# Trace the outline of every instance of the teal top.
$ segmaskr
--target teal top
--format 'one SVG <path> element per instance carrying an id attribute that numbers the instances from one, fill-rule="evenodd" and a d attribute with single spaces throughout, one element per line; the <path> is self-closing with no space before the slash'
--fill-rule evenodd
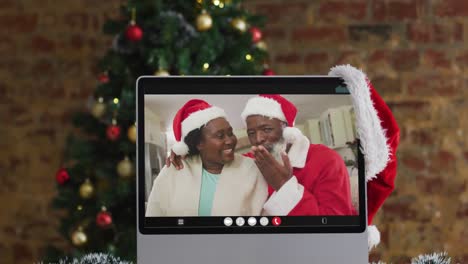
<path id="1" fill-rule="evenodd" d="M 219 174 L 214 174 L 210 173 L 204 169 L 202 169 L 202 174 L 200 194 L 199 207 L 198 212 L 199 216 L 211 216 L 211 212 L 213 203 L 214 196 L 216 189 L 217 184 L 219 180 L 220 176 Z"/>

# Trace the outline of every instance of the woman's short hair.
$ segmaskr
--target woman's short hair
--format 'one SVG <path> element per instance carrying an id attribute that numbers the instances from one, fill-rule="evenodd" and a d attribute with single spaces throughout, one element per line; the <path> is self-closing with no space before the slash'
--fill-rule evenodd
<path id="1" fill-rule="evenodd" d="M 187 155 L 187 156 L 191 157 L 190 156 L 198 155 L 200 153 L 197 147 L 200 143 L 202 139 L 202 129 L 205 125 L 201 126 L 201 127 L 194 130 L 190 131 L 184 139 L 185 144 L 189 147 L 189 151 Z"/>

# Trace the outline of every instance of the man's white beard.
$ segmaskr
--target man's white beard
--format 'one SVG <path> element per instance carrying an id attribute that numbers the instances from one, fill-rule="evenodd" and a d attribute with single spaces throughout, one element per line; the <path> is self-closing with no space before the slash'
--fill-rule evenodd
<path id="1" fill-rule="evenodd" d="M 282 165 L 283 165 L 283 160 L 281 154 L 281 153 L 285 153 L 286 151 L 287 144 L 283 138 L 281 138 L 277 143 L 273 144 L 273 145 L 270 152 L 275 159 L 276 160 Z"/>

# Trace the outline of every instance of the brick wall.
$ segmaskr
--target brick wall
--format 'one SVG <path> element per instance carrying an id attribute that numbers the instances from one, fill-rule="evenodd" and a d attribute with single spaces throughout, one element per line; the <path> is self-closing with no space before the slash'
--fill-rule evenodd
<path id="1" fill-rule="evenodd" d="M 264 32 L 271 56 L 271 66 L 278 74 L 326 74 L 331 66 L 348 62 L 364 70 L 392 109 L 402 130 L 401 146 L 398 153 L 399 169 L 396 190 L 387 201 L 375 220 L 382 233 L 382 243 L 371 253 L 371 259 L 397 263 L 407 263 L 410 257 L 423 253 L 446 250 L 460 263 L 468 262 L 466 221 L 468 217 L 468 148 L 466 144 L 468 121 L 467 95 L 468 71 L 468 2 L 461 0 L 418 0 L 414 1 L 398 0 L 301 1 L 295 0 L 249 0 L 244 4 L 249 10 L 267 15 L 269 22 Z M 30 263 L 39 259 L 41 249 L 48 244 L 67 246 L 57 231 L 59 213 L 49 209 L 49 202 L 55 194 L 54 173 L 59 165 L 66 135 L 70 130 L 70 113 L 85 108 L 87 99 L 95 87 L 96 63 L 108 48 L 111 40 L 101 35 L 100 28 L 106 17 L 118 15 L 119 0 L 97 1 L 86 0 L 62 1 L 0 0 L 0 116 L 2 123 L 0 130 L 0 251 L 1 263 Z"/>

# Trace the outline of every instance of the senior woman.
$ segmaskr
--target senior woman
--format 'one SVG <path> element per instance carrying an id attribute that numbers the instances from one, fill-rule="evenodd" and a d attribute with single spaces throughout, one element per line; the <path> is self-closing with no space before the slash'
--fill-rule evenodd
<path id="1" fill-rule="evenodd" d="M 154 182 L 147 204 L 146 216 L 215 216 L 260 215 L 268 194 L 267 184 L 253 160 L 234 153 L 237 140 L 223 110 L 198 99 L 191 99 L 177 113 L 173 121 L 174 134 L 177 141 L 171 149 L 175 154 L 186 157 L 183 161 L 183 169 L 178 170 L 173 166 L 163 168 Z"/>

